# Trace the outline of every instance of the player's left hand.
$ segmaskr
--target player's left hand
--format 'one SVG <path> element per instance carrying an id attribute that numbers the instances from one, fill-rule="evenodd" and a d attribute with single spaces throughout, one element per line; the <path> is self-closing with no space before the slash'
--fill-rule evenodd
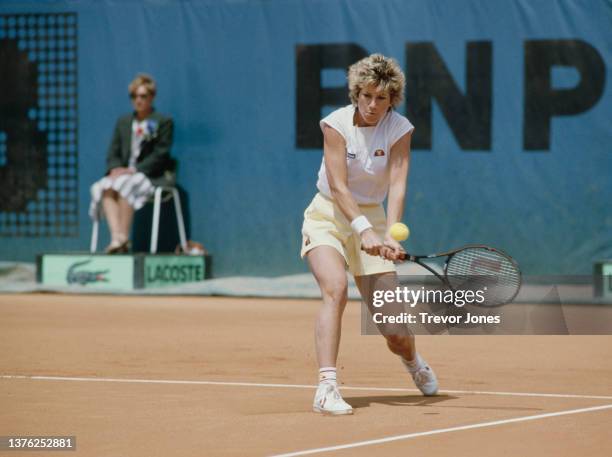
<path id="1" fill-rule="evenodd" d="M 385 237 L 383 245 L 380 252 L 381 257 L 385 258 L 389 260 L 394 261 L 401 259 L 401 254 L 406 253 L 400 243 L 387 234 Z"/>

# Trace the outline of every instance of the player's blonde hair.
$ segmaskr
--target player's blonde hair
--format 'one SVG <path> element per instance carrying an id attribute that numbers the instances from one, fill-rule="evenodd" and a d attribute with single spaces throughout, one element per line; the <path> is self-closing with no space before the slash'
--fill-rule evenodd
<path id="1" fill-rule="evenodd" d="M 134 95 L 136 91 L 140 86 L 144 86 L 151 97 L 154 97 L 156 94 L 156 85 L 155 81 L 151 75 L 144 73 L 139 73 L 131 82 L 128 87 L 130 97 Z"/>
<path id="2" fill-rule="evenodd" d="M 349 96 L 353 105 L 357 105 L 357 101 L 361 90 L 368 85 L 373 85 L 385 91 L 389 94 L 391 103 L 393 107 L 397 107 L 403 99 L 405 82 L 405 77 L 398 63 L 395 59 L 385 56 L 381 54 L 375 53 L 358 61 L 349 67 L 348 74 Z"/>

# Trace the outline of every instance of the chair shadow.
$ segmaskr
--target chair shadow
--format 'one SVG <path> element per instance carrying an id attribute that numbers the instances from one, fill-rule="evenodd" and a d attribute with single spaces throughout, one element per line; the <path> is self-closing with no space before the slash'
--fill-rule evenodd
<path id="1" fill-rule="evenodd" d="M 394 395 L 349 397 L 343 396 L 344 400 L 351 405 L 354 409 L 369 407 L 374 403 L 382 404 L 392 406 L 403 406 L 407 405 L 418 406 L 431 406 L 445 401 L 457 399 L 458 397 L 450 395 L 422 396 L 424 395 Z"/>

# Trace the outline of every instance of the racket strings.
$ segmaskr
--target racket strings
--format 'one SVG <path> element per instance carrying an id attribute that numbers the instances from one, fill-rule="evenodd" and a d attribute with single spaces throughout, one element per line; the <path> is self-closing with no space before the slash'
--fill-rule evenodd
<path id="1" fill-rule="evenodd" d="M 485 305 L 493 306 L 509 302 L 514 298 L 517 293 L 521 283 L 520 271 L 514 262 L 502 254 L 495 251 L 483 248 L 467 248 L 458 252 L 451 257 L 446 265 L 445 274 L 452 288 L 456 290 L 479 290 L 484 291 L 485 299 Z"/>

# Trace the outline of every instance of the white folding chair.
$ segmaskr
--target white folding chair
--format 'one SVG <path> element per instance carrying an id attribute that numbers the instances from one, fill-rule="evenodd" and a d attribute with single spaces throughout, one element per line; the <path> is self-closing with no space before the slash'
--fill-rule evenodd
<path id="1" fill-rule="evenodd" d="M 157 186 L 154 191 L 153 198 L 153 217 L 151 234 L 150 251 L 151 255 L 157 253 L 162 198 L 164 193 L 168 195 L 173 199 L 177 221 L 178 228 L 181 247 L 183 248 L 183 252 L 187 252 L 187 242 L 184 221 L 178 188 L 170 186 Z M 99 230 L 100 210 L 98 207 L 98 216 L 93 223 L 90 247 L 90 252 L 95 253 L 97 249 Z"/>

